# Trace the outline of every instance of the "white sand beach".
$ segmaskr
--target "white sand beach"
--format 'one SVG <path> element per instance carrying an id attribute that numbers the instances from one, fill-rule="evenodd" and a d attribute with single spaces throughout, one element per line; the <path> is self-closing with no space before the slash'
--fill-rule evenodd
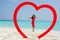
<path id="1" fill-rule="evenodd" d="M 37 38 L 38 35 L 44 31 L 45 30 L 35 30 L 35 32 L 32 32 L 32 29 L 21 29 L 25 31 L 23 31 L 29 38 L 24 39 L 23 37 L 22 39 L 22 37 L 17 31 L 15 28 L 0 28 L 0 40 L 60 40 L 60 32 L 56 31 L 52 31 L 45 36 L 40 39 Z"/>

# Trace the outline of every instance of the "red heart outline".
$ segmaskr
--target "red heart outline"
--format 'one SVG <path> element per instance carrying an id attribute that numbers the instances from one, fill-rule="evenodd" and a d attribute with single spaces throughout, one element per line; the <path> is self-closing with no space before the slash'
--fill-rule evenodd
<path id="1" fill-rule="evenodd" d="M 46 31 L 39 35 L 38 36 L 39 39 L 46 35 L 48 33 L 53 29 L 55 24 L 56 24 L 57 19 L 57 15 L 55 10 L 51 5 L 47 4 L 45 4 L 38 6 L 32 2 L 23 2 L 17 6 L 14 12 L 13 19 L 15 27 L 19 33 L 20 33 L 23 38 L 28 38 L 22 31 L 20 27 L 19 28 L 16 18 L 17 20 L 17 14 L 19 10 L 20 9 L 22 9 L 20 8 L 26 5 L 29 5 L 35 8 L 36 10 L 37 11 L 42 8 L 47 8 L 51 10 L 53 14 L 53 19 L 52 23 L 48 29 Z"/>

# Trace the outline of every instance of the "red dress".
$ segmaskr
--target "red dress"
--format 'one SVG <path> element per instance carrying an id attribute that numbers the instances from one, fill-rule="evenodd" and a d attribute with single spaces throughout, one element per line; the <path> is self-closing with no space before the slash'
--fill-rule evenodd
<path id="1" fill-rule="evenodd" d="M 32 18 L 32 27 L 35 27 L 35 18 Z"/>

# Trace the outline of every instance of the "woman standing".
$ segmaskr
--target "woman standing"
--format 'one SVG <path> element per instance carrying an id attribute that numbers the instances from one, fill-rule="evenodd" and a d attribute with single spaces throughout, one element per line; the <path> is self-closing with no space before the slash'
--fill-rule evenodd
<path id="1" fill-rule="evenodd" d="M 31 20 L 32 18 L 31 22 L 32 26 L 32 30 L 34 33 L 35 26 L 35 22 L 36 16 L 34 15 L 32 15 Z"/>
<path id="2" fill-rule="evenodd" d="M 29 18 L 31 18 L 32 30 L 34 33 L 35 25 L 35 21 L 36 17 L 33 13 L 32 17 Z M 27 19 L 29 19 L 28 17 Z"/>

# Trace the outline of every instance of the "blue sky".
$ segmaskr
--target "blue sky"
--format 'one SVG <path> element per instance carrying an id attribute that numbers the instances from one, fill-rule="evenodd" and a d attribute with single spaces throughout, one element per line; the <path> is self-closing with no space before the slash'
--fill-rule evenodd
<path id="1" fill-rule="evenodd" d="M 14 11 L 17 6 L 18 5 L 23 2 L 28 1 L 33 2 L 37 5 L 45 4 L 49 4 L 53 6 L 56 10 L 58 18 L 58 21 L 60 21 L 60 4 L 59 6 L 60 0 L 0 0 L 0 20 L 13 20 L 13 13 Z M 44 8 L 38 11 L 37 11 L 32 7 L 28 5 L 24 6 L 20 9 L 22 10 L 19 10 L 17 18 L 17 20 L 28 20 L 30 19 L 25 19 L 30 17 L 34 14 L 38 17 L 37 20 L 42 20 L 51 21 L 53 17 L 52 12 L 48 9 Z"/>

